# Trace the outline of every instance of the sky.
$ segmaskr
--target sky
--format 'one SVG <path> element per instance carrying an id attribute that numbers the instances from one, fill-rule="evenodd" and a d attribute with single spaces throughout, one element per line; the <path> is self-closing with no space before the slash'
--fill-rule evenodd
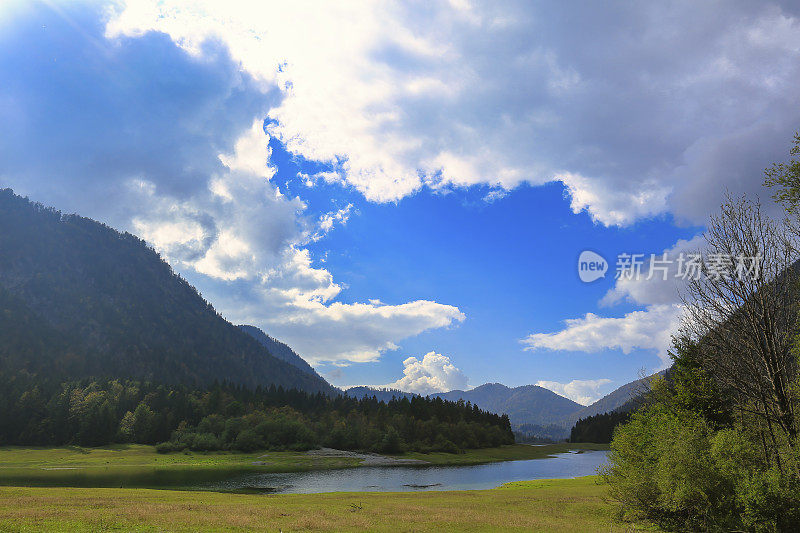
<path id="1" fill-rule="evenodd" d="M 389 386 L 420 393 L 471 388 L 487 382 L 540 385 L 585 404 L 642 375 L 667 367 L 669 342 L 680 323 L 680 279 L 614 279 L 618 254 L 675 254 L 702 249 L 702 230 L 727 194 L 757 197 L 776 211 L 763 184 L 763 168 L 787 158 L 792 136 L 800 127 L 800 11 L 794 2 L 605 2 L 371 2 L 119 1 L 11 2 L 0 5 L 0 185 L 66 212 L 76 212 L 144 238 L 231 322 L 252 324 L 291 346 L 333 384 Z M 607 259 L 610 272 L 590 284 L 580 281 L 577 258 L 586 249 Z"/>

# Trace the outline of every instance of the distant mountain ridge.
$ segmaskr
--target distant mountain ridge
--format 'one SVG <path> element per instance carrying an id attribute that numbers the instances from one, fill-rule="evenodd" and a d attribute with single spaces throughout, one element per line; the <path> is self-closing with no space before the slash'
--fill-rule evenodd
<path id="1" fill-rule="evenodd" d="M 518 426 L 523 424 L 547 426 L 553 424 L 560 425 L 566 417 L 582 408 L 580 404 L 540 386 L 530 385 L 511 388 L 498 383 L 488 383 L 467 391 L 457 390 L 441 393 L 435 393 L 428 396 L 454 401 L 462 400 L 477 405 L 482 409 L 499 414 L 508 414 L 513 426 Z M 346 394 L 356 397 L 375 396 L 380 400 L 390 400 L 394 397 L 411 397 L 415 394 L 397 390 L 360 386 L 347 389 Z M 570 429 L 565 427 L 566 432 Z"/>
<path id="2" fill-rule="evenodd" d="M 528 424 L 542 425 L 559 424 L 567 417 L 584 406 L 542 387 L 534 385 L 528 385 L 511 388 L 498 383 L 488 383 L 466 391 L 457 390 L 436 394 L 444 399 L 456 401 L 462 399 L 477 405 L 481 408 L 492 412 L 508 414 L 513 425 Z"/>
<path id="3" fill-rule="evenodd" d="M 418 394 L 401 391 L 398 389 L 383 388 L 366 386 L 355 386 L 345 389 L 344 393 L 355 398 L 363 398 L 364 396 L 375 397 L 380 401 L 389 401 L 393 399 L 410 398 Z"/>
<path id="4" fill-rule="evenodd" d="M 274 385 L 311 391 L 336 392 L 325 380 L 275 356 L 251 336 L 225 320 L 143 240 L 79 215 L 66 215 L 13 194 L 10 189 L 0 190 L 0 370 L 10 372 L 25 371 L 54 378 L 113 377 L 198 385 L 227 381 L 252 387 Z"/>
<path id="5" fill-rule="evenodd" d="M 649 380 L 654 376 L 649 376 L 623 385 L 587 407 L 539 386 L 529 385 L 511 388 L 498 383 L 488 383 L 467 391 L 457 390 L 429 395 L 453 401 L 464 400 L 476 405 L 482 409 L 499 414 L 507 414 L 515 431 L 530 435 L 536 435 L 557 440 L 567 438 L 571 429 L 578 419 L 635 406 L 635 399 L 647 389 Z M 346 394 L 356 397 L 375 396 L 380 400 L 388 401 L 395 397 L 411 397 L 415 394 L 397 390 L 360 386 L 347 389 Z"/>

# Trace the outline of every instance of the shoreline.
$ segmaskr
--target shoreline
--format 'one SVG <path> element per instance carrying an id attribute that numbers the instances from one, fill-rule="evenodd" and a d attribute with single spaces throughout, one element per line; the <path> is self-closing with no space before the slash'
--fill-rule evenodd
<path id="1" fill-rule="evenodd" d="M 334 531 L 527 531 L 590 532 L 623 529 L 626 525 L 615 519 L 613 506 L 607 501 L 608 487 L 598 483 L 596 475 L 577 478 L 516 482 L 485 490 L 369 493 L 363 492 L 263 495 L 165 490 L 104 488 L 97 489 L 0 487 L 0 530 L 19 531 L 94 531 L 112 529 L 131 531 L 227 531 L 231 530 Z"/>
<path id="2" fill-rule="evenodd" d="M 154 447 L 141 445 L 121 445 L 97 448 L 64 447 L 60 448 L 20 447 L 0 447 L 0 486 L 59 487 L 118 487 L 191 490 L 200 484 L 217 482 L 239 475 L 266 473 L 287 473 L 380 466 L 469 466 L 496 462 L 545 458 L 571 450 L 597 450 L 608 449 L 603 445 L 562 443 L 538 447 L 517 444 L 494 448 L 469 450 L 462 454 L 433 453 L 429 454 L 410 453 L 394 456 L 329 449 L 321 449 L 304 452 L 261 452 L 251 453 L 225 452 L 199 452 L 162 454 L 156 453 Z"/>

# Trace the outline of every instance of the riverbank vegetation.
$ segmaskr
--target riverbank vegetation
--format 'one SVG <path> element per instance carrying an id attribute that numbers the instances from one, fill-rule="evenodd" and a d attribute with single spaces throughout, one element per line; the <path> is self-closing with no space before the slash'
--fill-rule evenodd
<path id="1" fill-rule="evenodd" d="M 713 273 L 710 262 L 703 263 L 703 275 L 690 281 L 683 304 L 686 314 L 681 334 L 676 338 L 672 354 L 674 363 L 665 380 L 655 379 L 645 405 L 617 430 L 611 445 L 610 463 L 604 474 L 622 515 L 652 520 L 671 531 L 800 531 L 800 454 L 798 450 L 798 411 L 800 404 L 798 317 L 800 310 L 800 278 L 798 274 L 798 223 L 800 219 L 800 140 L 797 136 L 789 163 L 777 165 L 767 172 L 767 183 L 778 188 L 777 199 L 786 205 L 787 222 L 772 220 L 758 203 L 743 198 L 729 200 L 708 225 L 705 247 L 706 257 L 761 258 L 758 276 L 731 271 L 721 275 Z"/>

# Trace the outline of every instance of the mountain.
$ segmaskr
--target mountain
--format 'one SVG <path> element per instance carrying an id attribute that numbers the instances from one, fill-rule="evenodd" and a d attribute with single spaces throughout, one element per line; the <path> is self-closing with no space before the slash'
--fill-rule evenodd
<path id="1" fill-rule="evenodd" d="M 571 416 L 569 420 L 572 424 L 569 438 L 570 442 L 585 442 L 606 443 L 611 442 L 616 427 L 627 422 L 631 416 L 646 400 L 646 396 L 650 389 L 650 383 L 654 377 L 661 375 L 668 376 L 670 370 L 666 370 L 624 385 L 598 401 Z"/>
<path id="2" fill-rule="evenodd" d="M 581 405 L 540 386 L 529 385 L 511 388 L 498 383 L 488 383 L 467 391 L 456 390 L 435 395 L 445 399 L 455 401 L 459 399 L 473 403 L 483 409 L 491 412 L 508 414 L 513 426 L 518 426 L 523 424 L 542 425 L 559 424 L 571 414 L 581 409 Z"/>
<path id="3" fill-rule="evenodd" d="M 588 406 L 583 406 L 542 387 L 530 385 L 511 388 L 498 383 L 488 383 L 467 391 L 457 390 L 430 395 L 453 401 L 461 400 L 468 401 L 484 410 L 499 414 L 508 414 L 515 433 L 529 440 L 540 438 L 559 440 L 568 437 L 571 429 L 579 419 L 618 410 L 630 410 L 636 408 L 638 396 L 647 390 L 649 381 L 654 376 L 649 376 L 624 385 Z M 410 397 L 414 394 L 397 390 L 361 386 L 348 388 L 346 393 L 352 397 L 375 396 L 380 400 L 387 401 L 393 398 Z"/>
<path id="4" fill-rule="evenodd" d="M 7 188 L 0 191 L 0 371 L 35 373 L 43 377 L 66 378 L 98 377 L 131 378 L 190 385 L 208 384 L 225 380 L 250 387 L 274 385 L 311 391 L 333 392 L 332 386 L 319 377 L 271 355 L 257 340 L 225 320 L 143 240 L 87 218 L 62 213 L 19 197 Z"/>
<path id="5" fill-rule="evenodd" d="M 320 379 L 322 379 L 312 367 L 290 347 L 268 335 L 258 328 L 254 326 L 246 325 L 238 325 L 240 329 L 257 340 L 260 344 L 266 348 L 271 355 L 286 362 L 307 373 Z"/>
<path id="6" fill-rule="evenodd" d="M 394 398 L 410 398 L 417 395 L 413 393 L 406 392 L 396 389 L 391 389 L 377 388 L 366 386 L 355 386 L 345 390 L 346 394 L 354 398 L 360 399 L 366 396 L 370 398 L 374 396 L 380 401 L 388 402 Z"/>
<path id="7" fill-rule="evenodd" d="M 633 400 L 641 395 L 649 389 L 649 383 L 656 375 L 663 375 L 665 371 L 642 378 L 626 384 L 622 386 L 590 405 L 585 407 L 569 416 L 566 421 L 567 425 L 572 427 L 575 423 L 579 419 L 620 410 L 624 410 L 626 405 L 632 408 L 634 404 Z"/>
<path id="8" fill-rule="evenodd" d="M 484 410 L 499 414 L 508 414 L 513 427 L 517 427 L 524 424 L 534 426 L 544 426 L 564 424 L 567 416 L 579 410 L 582 406 L 547 389 L 533 385 L 511 388 L 498 383 L 488 383 L 467 391 L 457 390 L 429 395 L 452 401 L 462 400 L 473 404 Z M 414 394 L 398 390 L 373 388 L 365 386 L 347 388 L 346 393 L 352 397 L 375 396 L 380 400 L 387 401 L 393 398 L 410 397 Z M 564 436 L 568 435 L 568 427 L 564 426 Z"/>

